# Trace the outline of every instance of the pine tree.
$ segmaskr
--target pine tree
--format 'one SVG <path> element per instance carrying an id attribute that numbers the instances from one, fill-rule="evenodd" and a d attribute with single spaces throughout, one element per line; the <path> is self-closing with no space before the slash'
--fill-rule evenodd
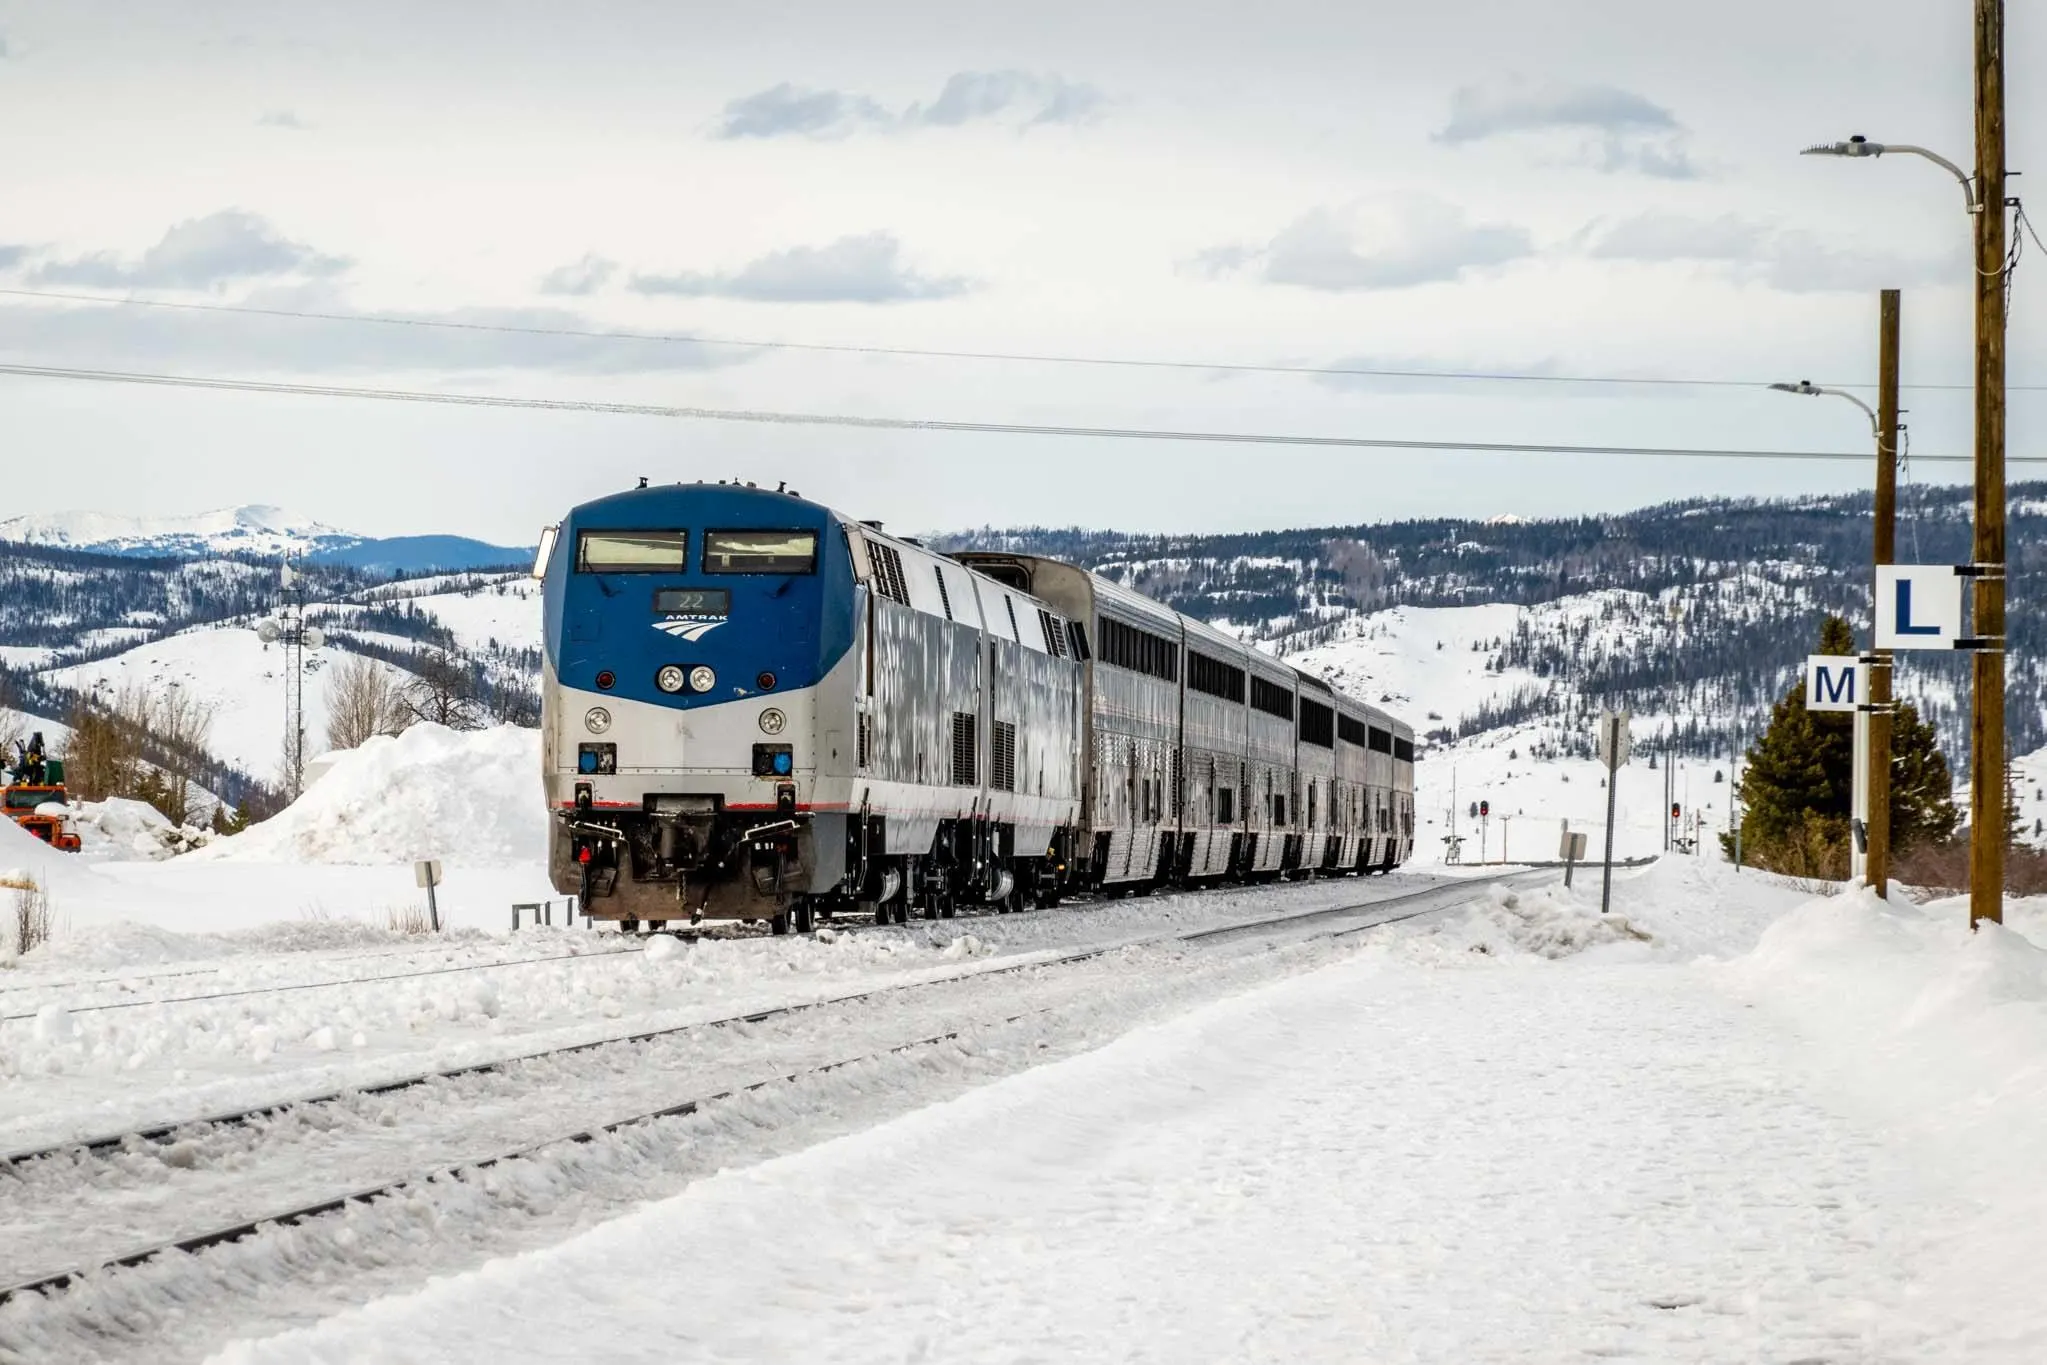
<path id="1" fill-rule="evenodd" d="M 1853 791 L 1853 716 L 1847 713 L 1812 713 L 1806 709 L 1804 681 L 1798 681 L 1773 708 L 1771 724 L 1750 751 L 1738 790 L 1743 804 L 1742 833 L 1744 861 L 1799 875 L 1845 874 Z M 1891 845 L 1894 854 L 1951 838 L 1957 823 L 1949 766 L 1938 748 L 1937 731 L 1909 704 L 1899 704 L 1892 726 Z M 1822 627 L 1819 652 L 1837 655 L 1856 653 L 1851 628 L 1839 617 L 1828 617 Z M 1732 857 L 1733 839 L 1723 834 L 1722 845 Z"/>
<path id="2" fill-rule="evenodd" d="M 1896 856 L 1920 846 L 1943 843 L 1953 837 L 1959 818 L 1953 799 L 1953 780 L 1949 766 L 1939 747 L 1936 727 L 1921 720 L 1915 706 L 1900 702 L 1892 718 L 1892 770 L 1890 812 L 1891 849 Z"/>

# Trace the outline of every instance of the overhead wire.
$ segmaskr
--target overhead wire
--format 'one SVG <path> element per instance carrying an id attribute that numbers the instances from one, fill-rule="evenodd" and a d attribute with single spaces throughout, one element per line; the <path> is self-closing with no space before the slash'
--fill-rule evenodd
<path id="1" fill-rule="evenodd" d="M 1303 365 L 892 346 L 738 338 L 692 333 L 658 333 L 368 313 L 345 313 L 2 287 L 0 296 L 116 306 L 352 324 L 571 339 L 781 351 L 1199 372 L 1276 374 L 1318 378 L 1369 378 L 1427 381 L 1696 388 L 1763 388 L 1769 381 L 1716 378 L 1567 374 L 1495 370 L 1459 370 L 1357 365 Z M 1914 391 L 1968 391 L 1971 384 L 1932 384 L 1903 385 Z M 2011 385 L 2010 391 L 2047 391 L 2047 385 Z M 1858 387 L 1852 383 L 1833 383 L 1830 387 Z"/>
<path id="2" fill-rule="evenodd" d="M 1054 425 L 739 409 L 381 388 L 348 387 L 222 377 L 0 364 L 0 376 L 306 397 L 587 413 L 759 424 L 1114 440 L 1135 440 L 1377 450 L 1799 461 L 1869 461 L 1870 453 L 1726 448 L 1679 448 L 1630 445 L 1413 439 L 1409 438 Z M 1968 455 L 1921 455 L 1920 461 L 1964 462 Z M 2014 463 L 2047 463 L 2047 456 L 2016 456 Z"/>

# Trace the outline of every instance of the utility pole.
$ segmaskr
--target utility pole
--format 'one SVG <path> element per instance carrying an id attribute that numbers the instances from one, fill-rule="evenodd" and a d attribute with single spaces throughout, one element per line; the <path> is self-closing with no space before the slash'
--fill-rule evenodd
<path id="1" fill-rule="evenodd" d="M 1897 289 L 1885 289 L 1880 296 L 1880 350 L 1877 431 L 1878 453 L 1873 530 L 1873 563 L 1880 567 L 1895 562 L 1897 435 L 1899 428 L 1901 297 Z M 1887 897 L 1890 863 L 1890 793 L 1892 773 L 1892 654 L 1878 650 L 1870 655 L 1867 700 L 1869 705 L 1866 881 L 1879 897 Z"/>
<path id="2" fill-rule="evenodd" d="M 1975 0 L 1976 181 L 1976 372 L 1974 544 L 1973 685 L 1970 924 L 2002 922 L 2005 819 L 2004 649 L 2005 645 L 2005 357 L 2006 307 L 2004 0 Z"/>

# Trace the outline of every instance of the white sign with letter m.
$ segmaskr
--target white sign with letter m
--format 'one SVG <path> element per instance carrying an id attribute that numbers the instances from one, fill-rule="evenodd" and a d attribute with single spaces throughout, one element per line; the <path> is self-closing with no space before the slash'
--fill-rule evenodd
<path id="1" fill-rule="evenodd" d="M 1810 655 L 1806 663 L 1806 706 L 1809 711 L 1854 712 L 1862 701 L 1862 670 L 1859 660 L 1852 656 Z"/>

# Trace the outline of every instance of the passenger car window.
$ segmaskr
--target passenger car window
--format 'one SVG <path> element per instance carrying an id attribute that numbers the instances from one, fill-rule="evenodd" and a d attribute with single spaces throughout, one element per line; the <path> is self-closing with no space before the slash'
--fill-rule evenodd
<path id="1" fill-rule="evenodd" d="M 576 570 L 584 573 L 679 572 L 684 571 L 687 555 L 688 533 L 684 531 L 637 531 L 590 530 L 578 532 Z"/>
<path id="2" fill-rule="evenodd" d="M 752 573 L 793 575 L 814 573 L 816 566 L 818 537 L 814 531 L 713 531 L 705 532 L 703 567 L 705 573 L 724 574 Z"/>

